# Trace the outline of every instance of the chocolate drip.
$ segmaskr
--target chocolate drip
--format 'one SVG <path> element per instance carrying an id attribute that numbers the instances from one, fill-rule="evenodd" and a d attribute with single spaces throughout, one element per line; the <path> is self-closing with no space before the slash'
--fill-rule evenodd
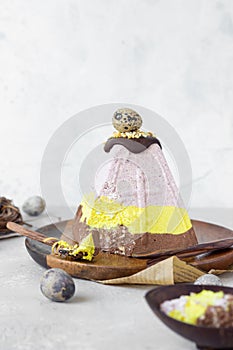
<path id="1" fill-rule="evenodd" d="M 148 148 L 153 144 L 158 144 L 161 149 L 162 149 L 161 143 L 160 142 L 156 137 L 152 137 L 148 136 L 149 137 L 132 138 L 130 139 L 121 137 L 117 138 L 109 138 L 105 144 L 104 149 L 105 152 L 110 152 L 110 151 L 114 145 L 121 145 L 123 146 L 131 152 L 134 153 L 140 153 L 144 151 Z"/>

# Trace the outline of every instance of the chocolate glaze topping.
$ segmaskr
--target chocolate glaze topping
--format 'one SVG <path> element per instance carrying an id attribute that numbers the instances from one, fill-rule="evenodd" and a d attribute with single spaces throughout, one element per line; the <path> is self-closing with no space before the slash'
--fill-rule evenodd
<path id="1" fill-rule="evenodd" d="M 132 138 L 130 139 L 122 137 L 116 138 L 109 138 L 105 144 L 104 149 L 105 152 L 110 152 L 110 151 L 114 145 L 121 145 L 123 146 L 131 152 L 134 153 L 140 153 L 147 149 L 148 148 L 153 144 L 158 144 L 161 149 L 162 149 L 162 147 L 160 141 L 155 137 L 147 136 L 149 137 Z"/>

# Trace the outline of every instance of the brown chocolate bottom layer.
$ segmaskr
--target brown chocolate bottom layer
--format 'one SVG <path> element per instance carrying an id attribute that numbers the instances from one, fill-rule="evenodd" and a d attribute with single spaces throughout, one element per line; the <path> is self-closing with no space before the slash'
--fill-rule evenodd
<path id="1" fill-rule="evenodd" d="M 80 205 L 77 211 L 71 236 L 68 236 L 64 234 L 62 238 L 72 244 L 79 242 L 90 233 L 93 233 L 94 242 L 97 249 L 108 252 L 121 255 L 132 256 L 132 254 L 138 254 L 142 255 L 157 251 L 164 250 L 180 249 L 189 247 L 197 244 L 196 236 L 193 228 L 182 234 L 177 235 L 164 233 L 165 234 L 152 234 L 147 232 L 143 234 L 131 234 L 125 226 L 118 226 L 112 229 L 94 229 L 90 227 L 84 222 L 79 222 L 82 214 L 82 209 Z"/>

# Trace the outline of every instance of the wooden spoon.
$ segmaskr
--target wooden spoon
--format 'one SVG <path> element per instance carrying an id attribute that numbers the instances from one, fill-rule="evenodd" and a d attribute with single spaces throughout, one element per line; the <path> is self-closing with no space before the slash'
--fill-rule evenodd
<path id="1" fill-rule="evenodd" d="M 59 241 L 57 240 L 59 239 L 51 237 L 48 241 L 48 237 L 41 233 L 27 229 L 20 225 L 13 222 L 8 222 L 6 227 L 12 231 L 16 232 L 23 236 L 30 238 L 45 244 L 51 246 L 56 242 Z"/>

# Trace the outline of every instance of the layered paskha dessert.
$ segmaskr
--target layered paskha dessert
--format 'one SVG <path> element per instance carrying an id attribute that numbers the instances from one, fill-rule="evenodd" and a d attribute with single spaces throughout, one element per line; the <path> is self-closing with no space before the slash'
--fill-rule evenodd
<path id="1" fill-rule="evenodd" d="M 199 293 L 192 293 L 189 295 L 184 295 L 178 298 L 166 301 L 162 303 L 160 307 L 162 311 L 171 317 L 179 321 L 194 325 L 200 326 L 213 327 L 233 327 L 233 295 L 229 294 L 224 294 L 224 291 L 215 292 L 208 290 L 204 290 Z"/>
<path id="2" fill-rule="evenodd" d="M 104 151 L 111 154 L 111 161 L 99 191 L 85 194 L 78 208 L 75 218 L 71 236 L 63 238 L 72 243 L 80 242 L 91 233 L 95 243 L 102 251 L 128 256 L 146 254 L 156 251 L 184 248 L 197 244 L 197 240 L 188 214 L 180 197 L 179 192 L 162 151 L 162 146 L 157 137 L 150 132 L 141 132 L 142 119 L 138 113 L 130 109 L 118 109 L 113 116 L 113 124 L 117 131 L 105 142 Z"/>

